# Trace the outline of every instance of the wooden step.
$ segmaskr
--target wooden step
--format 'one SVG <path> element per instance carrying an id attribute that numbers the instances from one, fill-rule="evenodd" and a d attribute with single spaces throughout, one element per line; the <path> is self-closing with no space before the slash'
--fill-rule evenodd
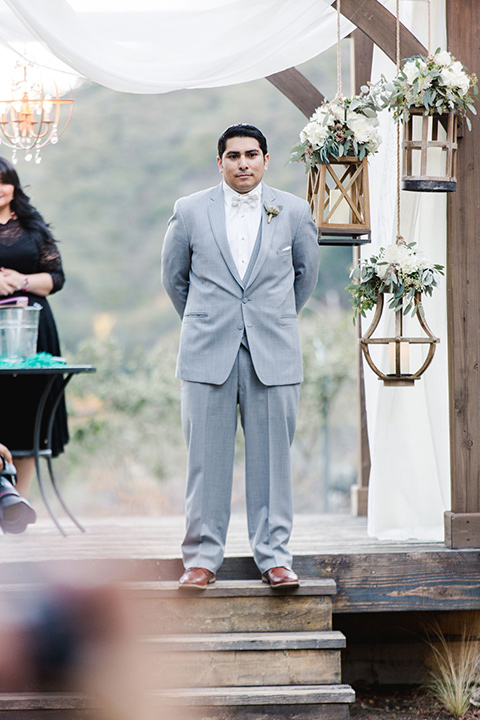
<path id="1" fill-rule="evenodd" d="M 332 579 L 303 581 L 297 589 L 274 590 L 260 581 L 218 581 L 203 591 L 179 590 L 177 582 L 155 582 L 129 583 L 125 586 L 135 618 L 138 632 L 149 635 L 168 633 L 207 633 L 289 631 L 319 631 L 331 629 L 332 598 L 336 591 L 336 585 Z"/>
<path id="2" fill-rule="evenodd" d="M 342 633 L 331 631 L 314 632 L 200 634 L 193 636 L 171 636 L 148 639 L 144 642 L 151 654 L 148 663 L 152 670 L 157 687 L 189 687 L 293 685 L 319 685 L 341 683 L 340 649 L 345 647 L 345 638 Z"/>
<path id="3" fill-rule="evenodd" d="M 121 583 L 135 629 L 141 635 L 160 635 L 166 633 L 205 633 L 289 631 L 321 631 L 331 629 L 332 598 L 336 591 L 335 582 L 330 579 L 320 580 L 304 580 L 298 589 L 274 590 L 260 581 L 218 581 L 212 586 L 203 591 L 191 591 L 179 590 L 177 581 Z M 14 604 L 24 601 L 41 590 L 42 584 L 1 584 L 1 598 Z"/>
<path id="4" fill-rule="evenodd" d="M 273 720 L 349 720 L 349 707 L 356 699 L 353 691 L 348 685 L 334 685 L 312 686 L 300 686 L 211 688 L 201 688 L 194 690 L 179 689 L 153 693 L 151 703 L 159 712 L 154 714 L 155 720 L 261 720 L 265 718 Z M 87 699 L 77 694 L 49 693 L 20 693 L 16 694 L 0 694 L 0 717 L 4 720 L 94 720 L 98 717 L 98 703 L 92 699 Z"/>
<path id="5" fill-rule="evenodd" d="M 303 686 L 204 688 L 193 690 L 180 689 L 157 694 L 158 700 L 167 718 L 170 707 L 175 720 L 262 720 L 270 718 L 270 720 L 349 720 L 349 707 L 355 700 L 355 694 L 349 685 L 307 685 Z"/>

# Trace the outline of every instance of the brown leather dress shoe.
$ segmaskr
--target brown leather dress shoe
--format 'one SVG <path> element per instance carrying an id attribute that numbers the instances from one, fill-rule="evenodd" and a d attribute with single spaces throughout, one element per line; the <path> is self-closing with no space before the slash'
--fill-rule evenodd
<path id="1" fill-rule="evenodd" d="M 262 576 L 262 581 L 268 584 L 273 588 L 295 587 L 299 587 L 299 580 L 297 575 L 291 570 L 285 567 L 273 567 L 266 571 Z"/>
<path id="2" fill-rule="evenodd" d="M 204 568 L 188 568 L 179 579 L 179 588 L 192 589 L 199 589 L 203 590 L 206 589 L 207 585 L 214 583 L 216 578 L 214 573 Z"/>

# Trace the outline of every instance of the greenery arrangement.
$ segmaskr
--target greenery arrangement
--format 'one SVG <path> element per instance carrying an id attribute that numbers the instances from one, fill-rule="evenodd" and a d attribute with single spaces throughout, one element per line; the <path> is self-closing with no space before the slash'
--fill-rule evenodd
<path id="1" fill-rule="evenodd" d="M 444 267 L 431 262 L 420 249 L 416 248 L 416 243 L 399 243 L 380 248 L 378 255 L 373 255 L 368 259 L 361 259 L 353 269 L 350 276 L 354 281 L 346 288 L 351 294 L 355 320 L 359 312 L 362 316 L 376 305 L 378 293 L 391 293 L 392 297 L 389 302 L 389 307 L 395 311 L 405 300 L 406 304 L 403 312 L 406 316 L 410 311 L 413 317 L 417 312 L 424 313 L 421 303 L 414 302 L 416 293 L 432 294 L 433 290 L 438 284 L 439 276 L 444 274 Z"/>
<path id="2" fill-rule="evenodd" d="M 384 77 L 380 82 L 383 105 L 393 111 L 394 118 L 398 119 L 408 115 L 408 107 L 425 108 L 425 114 L 438 113 L 442 114 L 451 110 L 456 110 L 463 116 L 467 110 L 477 114 L 473 104 L 478 93 L 476 74 L 469 75 L 465 67 L 448 52 L 438 48 L 434 54 L 427 57 L 417 55 L 407 59 L 399 72 L 391 82 L 387 82 Z M 467 116 L 467 125 L 471 130 L 471 123 Z"/>
<path id="3" fill-rule="evenodd" d="M 365 92 L 360 95 L 349 98 L 338 98 L 332 102 L 323 104 L 316 109 L 309 122 L 300 132 L 300 142 L 292 149 L 291 162 L 300 161 L 305 163 L 307 170 L 320 164 L 326 164 L 333 159 L 337 159 L 349 155 L 362 160 L 366 155 L 374 153 L 378 150 L 381 140 L 378 130 L 377 105 L 373 98 L 369 88 L 365 88 Z"/>

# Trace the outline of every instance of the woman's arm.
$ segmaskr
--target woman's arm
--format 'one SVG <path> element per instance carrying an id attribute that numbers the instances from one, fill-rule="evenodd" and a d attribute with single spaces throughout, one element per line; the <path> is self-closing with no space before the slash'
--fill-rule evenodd
<path id="1" fill-rule="evenodd" d="M 0 273 L 0 294 L 8 295 L 17 291 L 31 292 L 40 296 L 45 297 L 51 293 L 54 284 L 51 273 L 43 272 L 25 275 L 14 270 L 6 268 L 1 268 Z M 4 291 L 7 289 L 9 292 Z"/>

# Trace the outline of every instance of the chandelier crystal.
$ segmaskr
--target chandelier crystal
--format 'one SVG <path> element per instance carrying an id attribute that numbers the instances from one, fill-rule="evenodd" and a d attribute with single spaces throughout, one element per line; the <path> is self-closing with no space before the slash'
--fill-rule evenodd
<path id="1" fill-rule="evenodd" d="M 12 149 L 12 163 L 17 164 L 17 151 L 24 151 L 26 161 L 30 161 L 34 157 L 37 164 L 41 162 L 40 150 L 50 144 L 54 146 L 69 124 L 73 111 L 73 95 L 70 87 L 68 87 L 69 97 L 60 97 L 59 89 L 53 76 L 46 77 L 37 64 L 23 60 L 18 60 L 13 70 L 10 98 L 0 99 L 0 143 Z"/>

